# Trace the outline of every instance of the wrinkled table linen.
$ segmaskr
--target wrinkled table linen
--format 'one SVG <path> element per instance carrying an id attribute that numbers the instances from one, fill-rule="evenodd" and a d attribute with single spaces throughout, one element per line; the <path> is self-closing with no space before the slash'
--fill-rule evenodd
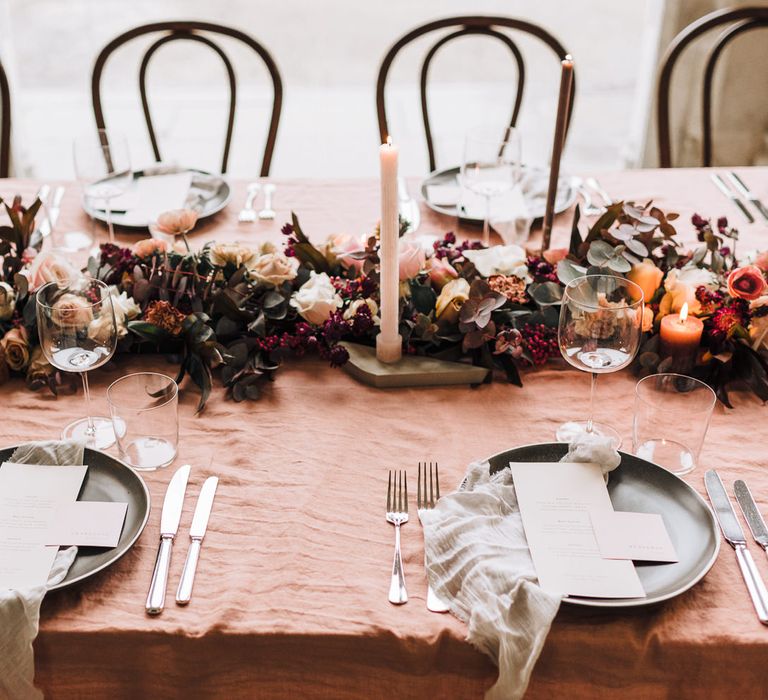
<path id="1" fill-rule="evenodd" d="M 387 602 L 393 543 L 392 527 L 384 519 L 387 469 L 407 467 L 415 490 L 416 462 L 425 458 L 439 461 L 443 492 L 459 482 L 467 464 L 520 444 L 551 441 L 556 425 L 581 413 L 588 398 L 589 377 L 557 362 L 523 373 L 524 389 L 499 382 L 474 389 L 463 387 L 374 390 L 315 359 L 288 361 L 260 402 L 237 404 L 226 399 L 217 382 L 205 413 L 196 417 L 197 390 L 184 383 L 180 403 L 180 452 L 174 466 L 190 462 L 193 468 L 170 572 L 169 604 L 159 618 L 146 617 L 143 606 L 156 554 L 162 499 L 173 468 L 143 475 L 153 498 L 148 527 L 133 549 L 110 569 L 73 588 L 50 593 L 43 604 L 36 648 L 36 681 L 51 699 L 92 697 L 363 698 L 481 698 L 498 677 L 495 665 L 466 641 L 467 628 L 457 617 L 427 612 L 423 537 L 413 500 L 411 521 L 403 527 L 403 557 L 410 602 L 397 608 Z M 756 619 L 732 554 L 725 545 L 711 573 L 689 592 L 660 606 L 623 612 L 590 610 L 562 604 L 534 669 L 526 698 L 636 698 L 763 697 L 767 691 L 768 631 Z M 235 183 L 233 201 L 224 213 L 200 225 L 191 238 L 196 245 L 211 240 L 281 241 L 279 229 L 294 209 L 311 239 L 321 242 L 329 233 L 369 233 L 378 217 L 378 183 L 373 181 L 278 181 L 275 221 L 243 226 L 235 222 L 247 183 Z M 727 484 L 745 478 L 768 517 L 768 474 L 765 447 L 767 409 L 750 394 L 733 393 L 734 411 L 716 406 L 698 470 L 683 478 L 703 494 L 703 471 L 717 467 Z M 667 170 L 600 175 L 600 182 L 611 193 L 680 212 L 680 229 L 692 235 L 686 222 L 694 211 L 710 218 L 725 214 L 741 229 L 740 252 L 768 243 L 768 226 L 743 224 L 736 209 L 714 189 L 705 170 Z M 4 410 L 0 428 L 1 445 L 58 437 L 59 429 L 83 410 L 83 395 L 54 397 L 30 393 L 19 380 L 0 386 Z M 214 473 L 221 479 L 189 606 L 181 609 L 171 602 L 184 561 L 195 498 L 206 476 Z M 599 378 L 596 419 L 611 420 L 630 445 L 634 378 L 625 371 Z M 174 375 L 176 368 L 160 356 L 123 356 L 90 374 L 95 411 L 108 416 L 105 391 L 110 382 L 129 371 L 152 370 Z M 78 207 L 78 188 L 68 186 L 58 227 L 63 232 L 89 226 Z M 422 207 L 422 233 L 458 230 L 455 223 Z M 768 202 L 768 169 L 738 170 L 763 200 Z M 39 182 L 1 181 L 0 194 L 34 196 Z M 571 220 L 559 216 L 552 245 L 565 245 Z M 763 576 L 768 580 L 768 559 L 752 541 L 748 544 Z M 142 236 L 130 233 L 122 239 L 133 243 Z"/>

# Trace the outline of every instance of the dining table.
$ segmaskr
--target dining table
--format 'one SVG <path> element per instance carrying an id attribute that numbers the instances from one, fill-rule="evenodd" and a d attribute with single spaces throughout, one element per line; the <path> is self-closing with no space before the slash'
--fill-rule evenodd
<path id="1" fill-rule="evenodd" d="M 258 401 L 234 402 L 217 379 L 204 411 L 196 412 L 199 390 L 187 380 L 181 384 L 179 453 L 172 467 L 141 473 L 152 497 L 148 524 L 136 544 L 118 562 L 79 584 L 49 593 L 43 602 L 35 651 L 36 682 L 48 698 L 480 698 L 494 682 L 498 671 L 487 655 L 467 642 L 467 625 L 453 615 L 427 611 L 423 533 L 414 511 L 417 462 L 438 462 L 443 496 L 458 487 L 469 463 L 519 445 L 552 441 L 558 424 L 587 414 L 590 377 L 559 360 L 522 371 L 523 388 L 500 379 L 483 385 L 376 389 L 317 358 L 287 359 Z M 768 628 L 758 622 L 731 548 L 724 543 L 712 569 L 691 589 L 657 605 L 605 610 L 562 603 L 532 675 L 526 698 L 765 698 L 768 694 Z M 242 224 L 237 217 L 248 183 L 233 180 L 233 199 L 221 213 L 199 223 L 189 237 L 191 245 L 239 240 L 251 246 L 283 240 L 280 229 L 294 211 L 310 239 L 318 245 L 335 233 L 369 234 L 379 218 L 379 182 L 373 178 L 348 180 L 274 179 L 276 219 Z M 714 219 L 724 215 L 740 232 L 738 254 L 768 247 L 768 224 L 760 217 L 752 224 L 712 185 L 709 168 L 603 172 L 596 175 L 613 199 L 653 204 L 681 215 L 675 222 L 681 241 L 695 245 L 692 214 Z M 739 477 L 748 482 L 759 506 L 768 516 L 768 415 L 762 402 L 745 388 L 731 392 L 733 408 L 716 405 L 697 468 L 682 478 L 706 498 L 703 472 L 716 467 L 728 487 Z M 57 438 L 62 427 L 83 411 L 83 394 L 32 393 L 19 378 L 1 386 L 0 446 Z M 157 551 L 163 495 L 176 466 L 189 463 L 192 471 L 170 569 L 169 602 L 161 615 L 147 616 L 144 606 Z M 406 469 L 411 497 L 411 520 L 401 528 L 404 569 L 410 599 L 398 607 L 387 601 L 395 532 L 385 518 L 388 470 Z M 220 479 L 189 606 L 175 606 L 172 595 L 182 570 L 196 493 L 210 474 Z M 635 376 L 628 370 L 600 376 L 595 417 L 613 423 L 630 452 Z M 90 375 L 94 412 L 107 416 L 106 386 L 132 371 L 153 370 L 176 376 L 170 358 L 155 354 L 120 354 Z M 479 237 L 479 231 L 432 211 L 422 201 L 420 233 Z M 90 228 L 75 183 L 67 185 L 57 231 Z M 0 196 L 32 198 L 41 182 L 10 178 L 0 182 Z M 763 201 L 768 201 L 768 167 L 736 169 Z M 573 208 L 555 218 L 553 247 L 567 246 L 573 213 Z M 768 558 L 752 540 L 748 545 L 763 577 L 768 581 Z M 127 247 L 149 234 L 118 229 L 117 241 Z"/>

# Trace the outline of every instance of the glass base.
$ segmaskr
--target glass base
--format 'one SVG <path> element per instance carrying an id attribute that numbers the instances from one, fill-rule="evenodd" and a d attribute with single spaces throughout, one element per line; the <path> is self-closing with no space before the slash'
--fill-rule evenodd
<path id="1" fill-rule="evenodd" d="M 639 457 L 659 465 L 676 475 L 683 475 L 692 471 L 696 465 L 696 460 L 694 455 L 686 445 L 672 440 L 664 439 L 647 439 L 635 447 L 635 454 Z"/>
<path id="2" fill-rule="evenodd" d="M 165 467 L 172 463 L 176 456 L 176 445 L 168 440 L 158 437 L 145 436 L 136 438 L 128 442 L 121 441 L 119 445 L 121 458 L 134 469 L 147 471 Z"/>
<path id="3" fill-rule="evenodd" d="M 61 436 L 63 440 L 73 440 L 84 441 L 87 447 L 103 450 L 112 446 L 115 442 L 115 436 L 112 422 L 109 418 L 101 417 L 93 417 L 92 420 L 97 433 L 93 436 L 87 435 L 88 423 L 88 418 L 83 418 L 71 423 L 64 428 Z"/>
<path id="4" fill-rule="evenodd" d="M 556 431 L 556 441 L 564 443 L 570 443 L 578 436 L 587 433 L 587 421 L 573 421 L 562 424 Z M 614 449 L 620 449 L 622 441 L 621 435 L 615 429 L 608 425 L 600 423 L 593 422 L 592 427 L 592 433 L 604 437 L 608 437 L 612 439 Z"/>

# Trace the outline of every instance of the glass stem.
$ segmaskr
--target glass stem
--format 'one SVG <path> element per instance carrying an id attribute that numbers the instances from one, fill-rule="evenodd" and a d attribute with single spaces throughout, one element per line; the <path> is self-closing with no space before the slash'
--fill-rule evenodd
<path id="1" fill-rule="evenodd" d="M 486 195 L 485 200 L 486 206 L 485 211 L 485 215 L 483 225 L 483 233 L 482 242 L 484 246 L 488 247 L 490 243 L 490 226 L 491 204 L 491 197 Z"/>
<path id="2" fill-rule="evenodd" d="M 586 432 L 591 434 L 594 428 L 593 423 L 595 399 L 596 387 L 598 374 L 594 372 L 591 373 L 590 392 L 590 397 L 589 412 L 586 427 Z"/>
<path id="3" fill-rule="evenodd" d="M 106 202 L 106 214 L 108 229 L 109 239 L 110 243 L 115 244 L 115 239 L 114 230 L 112 220 L 111 200 L 107 199 Z"/>
<path id="4" fill-rule="evenodd" d="M 91 401 L 87 372 L 82 372 L 81 374 L 86 404 L 86 412 L 87 424 L 86 435 L 92 437 L 96 435 L 96 429 L 92 418 Z"/>

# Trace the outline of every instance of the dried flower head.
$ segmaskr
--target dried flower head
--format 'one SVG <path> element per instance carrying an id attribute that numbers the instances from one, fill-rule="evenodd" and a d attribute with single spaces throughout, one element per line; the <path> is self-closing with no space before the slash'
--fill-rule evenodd
<path id="1" fill-rule="evenodd" d="M 177 309 L 168 302 L 160 300 L 152 302 L 147 308 L 144 315 L 145 321 L 158 327 L 172 335 L 176 336 L 180 334 L 182 330 L 182 325 L 186 317 L 186 315 Z"/>

